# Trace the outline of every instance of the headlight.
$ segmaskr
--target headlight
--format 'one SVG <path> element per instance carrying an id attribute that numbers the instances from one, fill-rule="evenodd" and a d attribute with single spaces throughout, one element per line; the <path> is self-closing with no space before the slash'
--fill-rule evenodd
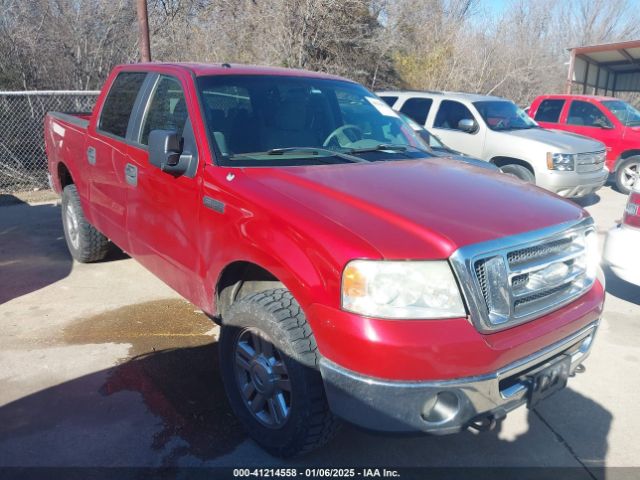
<path id="1" fill-rule="evenodd" d="M 465 317 L 466 313 L 459 290 L 448 262 L 444 261 L 389 261 L 355 260 L 348 263 L 343 273 L 342 286 L 342 308 L 348 311 L 374 317 L 398 319 L 429 319 Z"/>
<path id="2" fill-rule="evenodd" d="M 547 165 L 548 169 L 552 170 L 565 171 L 573 171 L 575 168 L 575 154 L 571 154 L 555 153 L 547 152 Z"/>

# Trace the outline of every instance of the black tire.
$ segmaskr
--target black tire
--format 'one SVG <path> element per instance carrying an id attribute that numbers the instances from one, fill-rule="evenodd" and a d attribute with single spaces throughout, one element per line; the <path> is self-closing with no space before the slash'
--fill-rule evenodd
<path id="1" fill-rule="evenodd" d="M 527 168 L 521 165 L 515 164 L 508 164 L 501 167 L 500 168 L 501 171 L 506 174 L 512 175 L 528 183 L 535 184 L 535 177 L 533 173 Z"/>
<path id="2" fill-rule="evenodd" d="M 62 195 L 62 219 L 66 243 L 73 258 L 77 261 L 83 263 L 95 262 L 104 259 L 108 252 L 109 248 L 109 240 L 87 221 L 84 215 L 76 186 L 72 184 L 64 187 Z"/>
<path id="3" fill-rule="evenodd" d="M 640 174 L 640 156 L 632 156 L 625 159 L 618 164 L 615 173 L 615 179 L 616 189 L 620 192 L 628 195 L 631 190 L 627 179 L 629 169 Z M 638 177 L 636 177 L 636 185 L 640 180 Z"/>
<path id="4" fill-rule="evenodd" d="M 232 408 L 252 439 L 272 455 L 285 458 L 303 454 L 321 446 L 330 440 L 338 430 L 341 422 L 330 412 L 321 376 L 318 369 L 319 355 L 314 337 L 299 304 L 286 289 L 272 289 L 250 295 L 233 304 L 224 318 L 219 344 L 220 361 L 223 383 Z M 236 367 L 236 355 L 242 338 L 258 333 L 264 339 L 270 340 L 286 369 L 286 376 L 290 389 L 286 392 L 289 403 L 288 413 L 280 425 L 268 426 L 251 411 L 240 385 L 252 375 L 244 377 L 245 367 Z M 257 355 L 251 361 L 252 366 L 257 360 Z M 254 395 L 256 391 L 256 384 L 252 383 Z"/>

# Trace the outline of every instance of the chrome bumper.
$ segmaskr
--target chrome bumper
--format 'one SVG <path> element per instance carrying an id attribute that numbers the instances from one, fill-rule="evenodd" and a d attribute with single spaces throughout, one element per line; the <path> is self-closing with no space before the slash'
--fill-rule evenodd
<path id="1" fill-rule="evenodd" d="M 320 367 L 330 407 L 335 414 L 350 422 L 368 429 L 389 432 L 410 432 L 421 431 L 433 434 L 448 434 L 458 432 L 466 428 L 472 423 L 489 417 L 502 418 L 510 411 L 526 403 L 527 399 L 528 383 L 523 377 L 525 373 L 563 354 L 571 356 L 571 374 L 575 373 L 576 369 L 588 356 L 598 324 L 594 322 L 567 338 L 530 356 L 513 363 L 495 372 L 481 376 L 429 382 L 398 382 L 366 377 L 345 369 L 325 359 L 321 360 Z"/>

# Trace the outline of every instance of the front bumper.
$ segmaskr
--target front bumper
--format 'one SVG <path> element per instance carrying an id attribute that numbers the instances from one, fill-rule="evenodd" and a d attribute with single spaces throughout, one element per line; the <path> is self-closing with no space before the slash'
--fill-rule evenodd
<path id="1" fill-rule="evenodd" d="M 600 189 L 606 182 L 610 172 L 605 168 L 596 172 L 586 173 L 568 172 L 554 171 L 550 170 L 545 172 L 537 177 L 538 185 L 551 191 L 561 196 L 570 198 L 586 196 Z"/>
<path id="2" fill-rule="evenodd" d="M 527 401 L 528 385 L 522 376 L 527 372 L 563 354 L 571 355 L 571 374 L 589 354 L 598 323 L 593 322 L 574 334 L 553 345 L 490 374 L 449 380 L 421 382 L 396 382 L 367 377 L 345 369 L 326 359 L 321 360 L 320 367 L 330 407 L 335 414 L 352 423 L 368 429 L 389 432 L 412 432 L 419 431 L 435 434 L 448 434 L 458 432 L 468 427 L 472 422 L 489 417 L 500 418 Z"/>
<path id="3" fill-rule="evenodd" d="M 618 277 L 628 282 L 640 286 L 640 250 L 637 245 L 640 245 L 640 229 L 619 225 L 608 231 L 604 244 L 603 261 Z"/>

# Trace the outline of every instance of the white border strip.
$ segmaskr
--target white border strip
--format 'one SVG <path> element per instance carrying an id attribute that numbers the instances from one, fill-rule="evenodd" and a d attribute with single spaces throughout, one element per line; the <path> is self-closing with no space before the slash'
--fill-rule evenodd
<path id="1" fill-rule="evenodd" d="M 41 95 L 45 96 L 52 95 L 97 95 L 101 92 L 98 90 L 88 90 L 84 91 L 72 90 L 43 90 L 39 91 L 0 91 L 0 96 L 36 96 Z"/>

